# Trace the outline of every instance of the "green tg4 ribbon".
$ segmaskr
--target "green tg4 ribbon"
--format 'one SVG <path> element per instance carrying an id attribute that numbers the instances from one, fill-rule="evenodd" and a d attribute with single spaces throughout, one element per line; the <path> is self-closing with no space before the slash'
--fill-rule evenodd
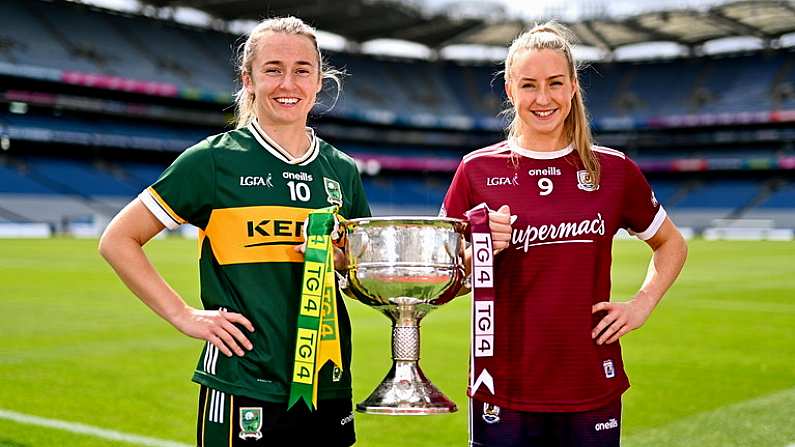
<path id="1" fill-rule="evenodd" d="M 335 230 L 338 222 L 337 207 L 329 207 L 310 212 L 306 226 L 307 234 L 300 309 L 297 323 L 296 346 L 288 409 L 300 400 L 304 401 L 310 410 L 317 409 L 317 397 L 318 375 L 323 365 L 329 360 L 342 370 L 342 364 L 336 304 L 334 265 L 334 248 L 331 235 Z"/>

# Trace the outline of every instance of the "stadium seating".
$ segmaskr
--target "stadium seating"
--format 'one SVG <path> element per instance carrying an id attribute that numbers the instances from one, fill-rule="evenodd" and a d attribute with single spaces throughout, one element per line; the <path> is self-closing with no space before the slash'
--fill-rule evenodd
<path id="1" fill-rule="evenodd" d="M 779 187 L 776 191 L 772 192 L 759 206 L 760 208 L 777 209 L 795 209 L 795 183 L 790 183 Z"/>
<path id="2" fill-rule="evenodd" d="M 657 181 L 652 181 L 651 183 L 656 199 L 666 208 L 674 204 L 677 197 L 677 193 L 685 187 L 681 183 L 673 181 L 661 180 Z"/>
<path id="3" fill-rule="evenodd" d="M 774 223 L 775 226 L 782 228 L 795 228 L 795 182 L 781 182 L 775 186 L 763 200 L 754 207 L 743 214 L 743 218 L 753 219 L 766 220 Z"/>
<path id="4" fill-rule="evenodd" d="M 753 182 L 749 181 L 731 180 L 724 180 L 719 182 L 712 182 L 706 183 L 694 189 L 685 197 L 675 204 L 677 207 L 688 208 L 715 208 L 732 209 L 744 206 L 750 203 L 759 192 L 759 186 Z"/>
<path id="5" fill-rule="evenodd" d="M 0 2 L 0 39 L 5 42 L 4 51 L 0 51 L 0 60 L 13 64 L 74 70 L 89 72 L 98 72 L 97 66 L 87 60 L 72 56 L 66 48 L 51 31 L 51 25 L 37 16 L 37 11 L 29 6 L 39 2 L 29 2 L 17 0 Z"/>
<path id="6" fill-rule="evenodd" d="M 110 13 L 67 2 L 7 0 L 0 7 L 0 62 L 169 83 L 178 87 L 229 94 L 236 88 L 232 52 L 238 37 L 211 30 L 200 30 L 161 20 Z M 583 70 L 581 75 L 587 101 L 595 119 L 628 116 L 636 119 L 685 114 L 765 111 L 791 107 L 795 104 L 795 92 L 776 99 L 774 92 L 795 85 L 795 73 L 791 55 L 786 50 L 776 52 L 639 63 L 633 62 L 595 63 Z M 503 76 L 496 74 L 501 67 L 499 63 L 475 65 L 441 61 L 399 60 L 378 59 L 372 56 L 327 52 L 331 63 L 351 74 L 335 113 L 391 112 L 408 118 L 418 115 L 461 115 L 475 118 L 492 117 L 501 109 Z"/>
<path id="7" fill-rule="evenodd" d="M 134 165 L 130 172 L 115 165 L 104 162 L 90 162 L 85 160 L 28 157 L 24 158 L 4 158 L 5 165 L 0 165 L 0 215 L 12 221 L 46 222 L 56 229 L 61 230 L 67 221 L 78 219 L 90 219 L 106 222 L 111 217 L 143 188 L 140 178 L 150 177 L 154 171 L 160 171 L 163 167 Z"/>
<path id="8" fill-rule="evenodd" d="M 704 105 L 702 111 L 715 113 L 726 112 L 739 112 L 769 110 L 772 108 L 772 82 L 777 73 L 784 63 L 785 59 L 776 55 L 756 54 L 742 57 L 729 57 L 712 61 L 708 65 L 711 76 L 704 82 L 704 86 L 708 89 L 713 100 Z"/>
<path id="9" fill-rule="evenodd" d="M 35 194 L 57 194 L 60 192 L 55 190 L 33 180 L 23 172 L 12 166 L 6 166 L 0 165 L 0 193 Z"/>
<path id="10" fill-rule="evenodd" d="M 109 147 L 179 151 L 194 144 L 214 132 L 210 130 L 191 128 L 183 129 L 171 126 L 147 123 L 127 122 L 109 119 L 94 119 L 90 120 L 73 117 L 58 117 L 29 114 L 24 115 L 0 114 L 0 126 L 5 126 L 11 138 L 33 141 L 41 141 Z"/>
<path id="11" fill-rule="evenodd" d="M 368 199 L 375 215 L 437 215 L 449 183 L 430 177 L 422 179 L 412 178 L 380 178 L 365 177 L 364 185 Z"/>
<path id="12" fill-rule="evenodd" d="M 35 159 L 31 158 L 26 161 L 31 173 L 36 175 L 44 181 L 66 192 L 86 196 L 123 196 L 130 197 L 140 192 L 128 185 L 106 170 L 73 160 L 63 159 Z"/>

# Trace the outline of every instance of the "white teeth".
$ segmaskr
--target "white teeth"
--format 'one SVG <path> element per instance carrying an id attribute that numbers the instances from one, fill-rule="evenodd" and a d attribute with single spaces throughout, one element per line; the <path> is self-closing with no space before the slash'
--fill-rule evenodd
<path id="1" fill-rule="evenodd" d="M 553 110 L 549 110 L 551 111 L 534 111 L 533 113 L 541 117 L 546 117 L 550 115 L 555 111 Z"/>
<path id="2" fill-rule="evenodd" d="M 295 104 L 299 101 L 298 100 L 297 98 L 276 98 L 276 101 L 280 103 L 281 104 Z"/>

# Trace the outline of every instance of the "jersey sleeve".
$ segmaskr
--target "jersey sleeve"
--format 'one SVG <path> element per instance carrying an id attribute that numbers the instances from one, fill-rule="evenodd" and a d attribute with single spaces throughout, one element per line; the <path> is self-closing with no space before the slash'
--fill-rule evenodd
<path id="1" fill-rule="evenodd" d="M 444 217 L 459 218 L 463 218 L 465 212 L 473 206 L 471 202 L 469 184 L 465 168 L 465 163 L 463 160 L 459 165 L 449 188 L 445 196 L 440 212 L 440 216 Z"/>
<path id="2" fill-rule="evenodd" d="M 656 199 L 650 185 L 636 163 L 627 157 L 624 166 L 625 170 L 624 201 L 622 208 L 622 227 L 626 228 L 629 232 L 642 240 L 647 240 L 654 236 L 664 221 L 667 215 L 664 209 Z"/>
<path id="3" fill-rule="evenodd" d="M 210 148 L 206 143 L 202 142 L 184 151 L 161 175 L 158 180 L 139 194 L 139 198 L 147 208 L 163 225 L 172 230 L 187 222 L 203 229 L 208 221 L 215 195 L 215 166 Z"/>

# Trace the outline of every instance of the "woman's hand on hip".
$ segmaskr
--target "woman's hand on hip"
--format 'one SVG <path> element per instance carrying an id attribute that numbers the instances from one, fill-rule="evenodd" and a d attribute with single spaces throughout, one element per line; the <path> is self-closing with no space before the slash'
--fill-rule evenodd
<path id="1" fill-rule="evenodd" d="M 253 345 L 238 327 L 234 323 L 244 326 L 249 332 L 254 332 L 254 328 L 250 321 L 241 314 L 222 310 L 201 310 L 186 306 L 185 310 L 178 315 L 172 322 L 175 327 L 185 334 L 195 338 L 205 340 L 217 347 L 226 357 L 231 357 L 233 353 L 239 356 L 246 355 L 241 346 L 249 351 L 253 349 Z"/>
<path id="2" fill-rule="evenodd" d="M 592 306 L 592 313 L 605 312 L 605 314 L 598 323 L 592 330 L 592 339 L 595 339 L 597 345 L 609 344 L 614 342 L 627 333 L 642 326 L 650 315 L 651 310 L 640 301 L 635 299 L 624 302 L 600 302 Z"/>

